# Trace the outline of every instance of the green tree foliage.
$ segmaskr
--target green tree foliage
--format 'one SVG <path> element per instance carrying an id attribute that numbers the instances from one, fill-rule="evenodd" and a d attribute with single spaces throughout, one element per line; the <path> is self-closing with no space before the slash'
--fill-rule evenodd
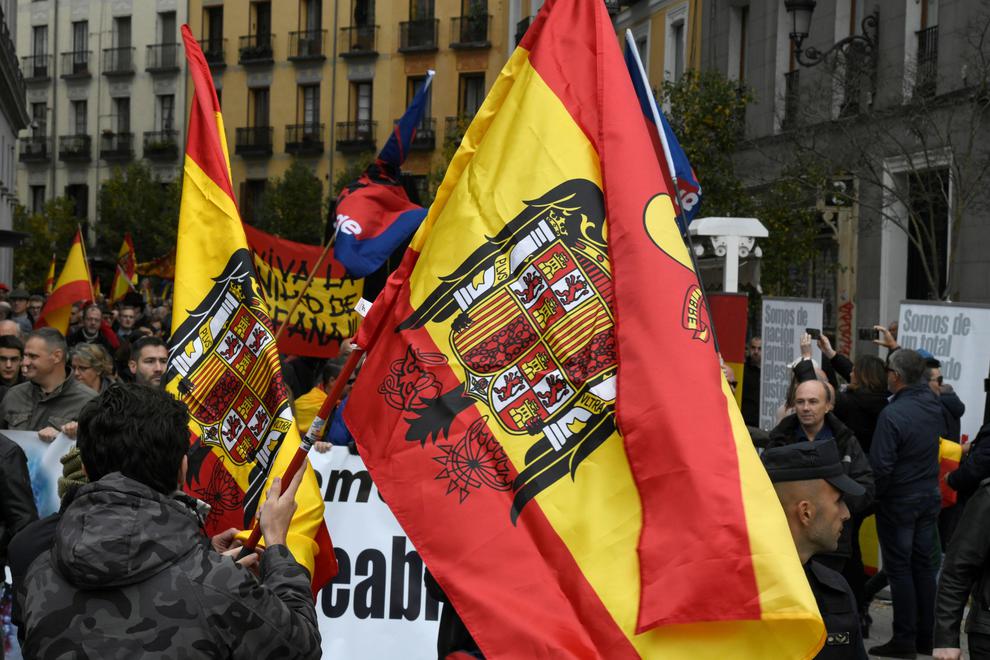
<path id="1" fill-rule="evenodd" d="M 41 213 L 29 213 L 25 207 L 19 205 L 14 209 L 13 226 L 14 230 L 28 235 L 26 241 L 14 251 L 14 286 L 23 285 L 33 292 L 42 292 L 49 268 L 52 254 L 57 254 L 56 277 L 61 268 L 78 226 L 79 221 L 74 215 L 74 203 L 71 199 L 60 197 L 48 202 Z"/>
<path id="2" fill-rule="evenodd" d="M 670 123 L 699 179 L 703 189 L 702 212 L 707 216 L 744 216 L 749 210 L 749 200 L 735 171 L 732 157 L 741 139 L 746 106 L 751 99 L 750 94 L 735 81 L 730 80 L 715 70 L 700 72 L 689 70 L 676 82 L 668 81 L 664 83 L 660 100 L 670 105 Z"/>
<path id="3" fill-rule="evenodd" d="M 791 177 L 783 177 L 776 180 L 766 188 L 755 193 L 750 201 L 757 216 L 767 228 L 769 237 L 760 240 L 763 253 L 760 282 L 764 295 L 779 296 L 798 296 L 807 294 L 807 266 L 814 256 L 820 225 L 814 199 L 803 182 Z"/>
<path id="4" fill-rule="evenodd" d="M 96 248 L 94 256 L 115 260 L 126 233 L 131 233 L 139 261 L 151 259 L 167 253 L 175 247 L 179 212 L 180 186 L 179 182 L 165 182 L 155 177 L 147 164 L 139 161 L 130 164 L 125 168 L 115 168 L 110 177 L 100 187 L 98 202 L 99 221 L 96 226 Z"/>
<path id="5" fill-rule="evenodd" d="M 281 177 L 271 179 L 256 211 L 254 225 L 262 230 L 290 240 L 312 245 L 321 245 L 324 233 L 325 207 L 323 194 L 323 185 L 310 166 L 296 159 Z"/>

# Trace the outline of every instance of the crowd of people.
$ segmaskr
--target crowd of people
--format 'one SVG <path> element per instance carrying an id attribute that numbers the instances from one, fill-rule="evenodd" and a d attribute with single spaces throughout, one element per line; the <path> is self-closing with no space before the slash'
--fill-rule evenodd
<path id="1" fill-rule="evenodd" d="M 208 540 L 201 531 L 203 507 L 179 490 L 187 465 L 187 412 L 164 391 L 170 302 L 130 295 L 117 305 L 89 304 L 74 307 L 68 333 L 34 325 L 45 299 L 20 290 L 0 291 L 0 429 L 34 431 L 47 443 L 63 433 L 77 443 L 63 458 L 60 511 L 38 521 L 24 452 L 0 434 L 0 566 L 8 565 L 14 582 L 14 618 L 26 657 L 53 657 L 63 648 L 81 649 L 87 657 L 170 657 L 181 647 L 192 657 L 240 656 L 307 657 L 319 654 L 320 640 L 308 575 L 284 546 L 285 531 L 294 509 L 292 486 L 281 498 L 273 492 L 260 514 L 269 549 L 233 563 L 235 529 Z M 829 634 L 821 658 L 864 658 L 871 631 L 870 602 L 888 584 L 893 608 L 893 637 L 868 649 L 876 657 L 914 658 L 918 653 L 959 659 L 962 617 L 972 595 L 967 631 L 972 658 L 990 657 L 990 475 L 990 424 L 966 445 L 960 467 L 946 476 L 943 485 L 958 494 L 958 504 L 946 507 L 940 487 L 939 442 L 959 440 L 964 403 L 941 378 L 940 365 L 932 355 L 898 347 L 895 328 L 878 327 L 885 356 L 862 355 L 853 362 L 833 348 L 827 336 L 803 336 L 789 389 L 772 429 L 759 429 L 761 340 L 749 340 L 741 396 L 742 413 L 777 494 Z M 285 358 L 282 367 L 300 434 L 305 432 L 339 375 L 349 347 L 345 341 L 337 359 Z M 883 570 L 868 576 L 859 542 L 861 525 L 874 514 Z M 339 405 L 327 439 L 316 451 L 353 442 L 341 421 Z M 811 359 L 814 340 L 822 353 L 821 365 Z M 101 588 L 101 599 L 86 598 L 87 590 Z M 110 586 L 116 605 L 102 602 Z"/>
<path id="2" fill-rule="evenodd" d="M 962 445 L 962 459 L 957 470 L 940 477 L 940 443 L 960 440 L 960 422 L 966 407 L 951 386 L 943 382 L 939 361 L 929 353 L 899 347 L 896 324 L 875 327 L 878 345 L 886 349 L 885 359 L 863 354 L 854 363 L 833 348 L 826 334 L 817 338 L 823 364 L 811 360 L 813 339 L 806 333 L 801 340 L 801 355 L 794 363 L 787 397 L 778 410 L 776 426 L 768 432 L 759 428 L 762 343 L 759 337 L 750 338 L 743 372 L 742 413 L 779 496 L 807 574 L 826 623 L 828 638 L 819 658 L 866 658 L 865 639 L 870 637 L 870 603 L 879 591 L 889 585 L 893 616 L 893 638 L 868 648 L 872 656 L 914 659 L 918 653 L 944 659 L 961 658 L 961 625 L 965 606 L 973 596 L 966 628 L 971 658 L 990 658 L 990 527 L 985 523 L 990 506 L 990 425 L 984 426 L 973 440 Z M 868 516 L 875 515 L 882 569 L 871 576 L 866 573 L 859 544 L 860 528 Z M 829 470 L 840 466 L 844 483 L 832 483 Z M 942 496 L 945 487 L 953 492 L 953 497 Z"/>

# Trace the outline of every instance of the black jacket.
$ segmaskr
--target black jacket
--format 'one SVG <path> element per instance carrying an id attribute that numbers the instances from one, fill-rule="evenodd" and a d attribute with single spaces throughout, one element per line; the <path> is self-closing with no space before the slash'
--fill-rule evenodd
<path id="1" fill-rule="evenodd" d="M 31 486 L 25 454 L 19 445 L 0 435 L 0 574 L 6 563 L 8 546 L 15 534 L 38 517 Z"/>
<path id="2" fill-rule="evenodd" d="M 970 444 L 970 448 L 957 469 L 948 475 L 947 480 L 948 485 L 958 492 L 960 496 L 965 498 L 970 496 L 975 492 L 981 481 L 990 477 L 990 422 L 982 427 Z"/>
<path id="3" fill-rule="evenodd" d="M 955 442 L 959 442 L 961 431 L 961 418 L 964 414 L 966 409 L 965 405 L 954 391 L 951 390 L 940 394 L 939 399 L 943 409 L 943 418 L 945 426 L 945 433 L 944 437 Z"/>
<path id="4" fill-rule="evenodd" d="M 925 382 L 902 389 L 893 396 L 891 402 L 880 414 L 870 451 L 870 462 L 874 472 L 877 499 L 889 499 L 933 492 L 937 489 L 939 472 L 939 437 L 945 433 L 941 403 Z"/>
<path id="5" fill-rule="evenodd" d="M 842 575 L 812 559 L 805 564 L 804 569 L 826 628 L 826 642 L 820 652 L 815 656 L 816 660 L 868 660 L 863 641 L 858 610 L 855 599 L 848 584 Z"/>
<path id="6" fill-rule="evenodd" d="M 751 365 L 747 360 L 744 365 L 743 378 L 742 386 L 743 390 L 741 400 L 741 410 L 746 426 L 759 427 L 759 423 L 760 413 L 759 409 L 760 403 L 761 367 Z"/>
<path id="7" fill-rule="evenodd" d="M 879 414 L 888 404 L 889 393 L 878 393 L 857 389 L 837 393 L 834 414 L 851 429 L 865 452 L 869 453 Z"/>
<path id="8" fill-rule="evenodd" d="M 860 496 L 845 496 L 845 500 L 853 516 L 864 516 L 872 504 L 874 496 L 874 481 L 869 461 L 851 430 L 847 427 L 832 413 L 826 413 L 825 423 L 831 430 L 839 450 L 843 466 L 847 475 L 864 487 L 866 492 Z M 769 447 L 780 446 L 805 441 L 798 433 L 799 423 L 796 413 L 784 418 L 770 433 Z M 836 555 L 847 557 L 851 555 L 852 547 L 852 517 L 844 523 Z"/>
<path id="9" fill-rule="evenodd" d="M 934 647 L 960 648 L 960 626 L 965 606 L 971 595 L 973 599 L 966 626 L 966 632 L 990 636 L 990 523 L 990 479 L 981 485 L 968 504 L 948 548 L 938 586 L 935 615 L 936 619 Z"/>

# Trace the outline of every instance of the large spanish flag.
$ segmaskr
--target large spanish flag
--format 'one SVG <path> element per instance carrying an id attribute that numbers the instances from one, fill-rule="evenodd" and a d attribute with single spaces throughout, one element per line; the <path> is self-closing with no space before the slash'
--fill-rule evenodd
<path id="1" fill-rule="evenodd" d="M 232 190 L 222 118 L 206 60 L 187 26 L 181 28 L 195 91 L 191 105 L 179 221 L 171 342 L 166 376 L 167 388 L 189 407 L 191 445 L 186 491 L 211 505 L 206 530 L 211 534 L 232 527 L 249 529 L 272 479 L 282 475 L 300 443 L 282 378 L 273 328 L 256 276 Z M 298 507 L 289 530 L 288 545 L 296 559 L 311 572 L 315 592 L 336 573 L 336 562 L 324 520 L 324 505 L 312 467 L 307 462 L 304 480 L 297 494 Z"/>
<path id="2" fill-rule="evenodd" d="M 425 222 L 360 330 L 357 342 L 370 352 L 343 414 L 377 485 L 487 658 L 811 658 L 824 643 L 824 628 L 780 507 L 719 368 L 698 286 L 609 17 L 601 1 L 549 0 L 502 71 L 463 140 Z"/>
<path id="3" fill-rule="evenodd" d="M 126 233 L 118 253 L 115 270 L 110 292 L 110 300 L 111 304 L 123 299 L 128 292 L 133 290 L 136 283 L 136 257 L 132 238 L 130 234 Z"/>
<path id="4" fill-rule="evenodd" d="M 57 329 L 64 335 L 68 333 L 72 305 L 79 302 L 90 302 L 94 299 L 92 283 L 81 230 L 77 230 L 62 270 L 35 323 L 38 328 L 48 326 Z"/>

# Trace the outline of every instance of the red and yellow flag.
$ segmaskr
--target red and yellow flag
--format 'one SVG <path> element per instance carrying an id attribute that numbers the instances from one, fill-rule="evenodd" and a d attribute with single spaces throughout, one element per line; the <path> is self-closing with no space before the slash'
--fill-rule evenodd
<path id="1" fill-rule="evenodd" d="M 811 658 L 825 641 L 823 624 L 776 497 L 719 368 L 700 291 L 608 14 L 600 1 L 549 0 L 502 71 L 460 145 L 425 221 L 360 331 L 356 342 L 370 352 L 343 414 L 377 486 L 487 657 Z"/>
<path id="2" fill-rule="evenodd" d="M 56 265 L 56 256 L 53 252 L 48 273 L 46 277 L 44 295 L 49 296 L 53 292 L 55 283 Z"/>
<path id="3" fill-rule="evenodd" d="M 152 276 L 167 279 L 175 279 L 175 270 L 176 252 L 174 249 L 166 254 L 147 262 L 137 263 L 136 268 L 137 274 L 145 276 Z"/>
<path id="4" fill-rule="evenodd" d="M 117 258 L 115 272 L 110 291 L 110 304 L 114 304 L 123 298 L 128 292 L 133 290 L 136 282 L 136 257 L 133 242 L 130 234 L 126 232 Z"/>
<path id="5" fill-rule="evenodd" d="M 78 229 L 61 272 L 52 292 L 47 298 L 40 315 L 35 324 L 38 328 L 47 326 L 57 328 L 64 336 L 68 331 L 73 303 L 92 301 L 94 297 L 84 242 L 81 235 L 81 230 Z"/>
<path id="6" fill-rule="evenodd" d="M 195 91 L 191 105 L 179 221 L 171 342 L 166 376 L 167 388 L 189 407 L 191 446 L 186 492 L 212 505 L 206 528 L 210 534 L 232 527 L 249 528 L 273 478 L 282 476 L 300 442 L 287 399 L 272 324 L 255 273 L 232 190 L 222 117 L 206 60 L 187 26 L 181 28 Z M 312 468 L 309 463 L 296 498 L 298 507 L 289 530 L 287 544 L 296 559 L 311 572 L 315 594 L 336 572 L 336 562 L 324 520 L 324 503 Z"/>

